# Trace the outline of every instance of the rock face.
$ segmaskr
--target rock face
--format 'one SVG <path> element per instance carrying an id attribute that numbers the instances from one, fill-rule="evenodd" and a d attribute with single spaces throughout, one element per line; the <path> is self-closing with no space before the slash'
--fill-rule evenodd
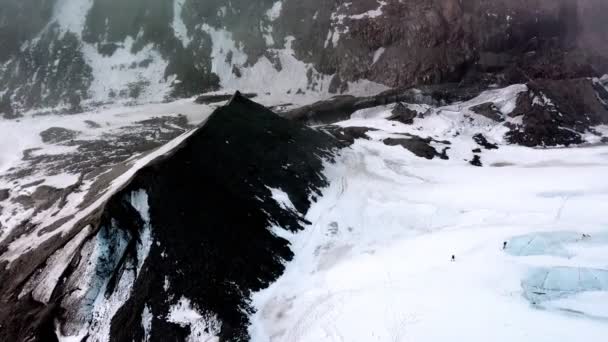
<path id="1" fill-rule="evenodd" d="M 410 109 L 402 103 L 398 103 L 392 110 L 392 116 L 388 119 L 398 121 L 405 124 L 411 124 L 415 121 L 413 120 L 418 116 L 418 112 Z"/>
<path id="2" fill-rule="evenodd" d="M 449 149 L 450 142 L 446 141 L 437 141 L 431 138 L 423 138 L 412 135 L 407 135 L 403 138 L 390 138 L 383 140 L 383 143 L 389 146 L 400 146 L 408 150 L 417 156 L 422 158 L 431 159 L 438 157 L 445 160 L 449 159 L 447 152 Z M 440 153 L 436 148 L 431 145 L 431 143 L 442 144 L 444 145 Z"/>
<path id="3" fill-rule="evenodd" d="M 342 93 L 349 91 L 349 82 L 367 79 L 393 88 L 453 81 L 465 84 L 505 84 L 538 78 L 557 79 L 596 76 L 608 72 L 608 41 L 604 19 L 608 13 L 608 4 L 602 0 L 433 0 L 387 1 L 365 0 L 350 1 L 300 0 L 208 0 L 92 0 L 84 3 L 80 0 L 6 0 L 0 18 L 0 112 L 6 117 L 15 117 L 24 111 L 52 107 L 74 112 L 105 102 L 145 102 L 192 95 L 221 88 L 239 88 L 252 92 L 257 78 L 272 75 L 277 91 L 296 91 Z"/>
<path id="4" fill-rule="evenodd" d="M 204 125 L 173 150 L 139 171 L 128 183 L 84 222 L 45 248 L 39 248 L 0 268 L 0 341 L 57 341 L 56 332 L 66 335 L 86 334 L 89 338 L 115 341 L 168 340 L 203 340 L 210 336 L 219 336 L 220 341 L 248 341 L 249 294 L 266 286 L 283 272 L 283 261 L 293 257 L 287 242 L 272 229 L 300 230 L 306 222 L 302 216 L 326 180 L 321 174 L 323 158 L 331 158 L 332 150 L 342 145 L 328 135 L 282 118 L 237 94 L 228 105 L 217 110 Z"/>
<path id="5" fill-rule="evenodd" d="M 489 102 L 490 103 L 485 103 L 475 106 L 471 108 L 470 109 L 474 112 L 495 121 L 499 121 L 503 120 L 503 116 L 501 112 L 499 110 L 493 103 Z"/>
<path id="6" fill-rule="evenodd" d="M 521 124 L 513 125 L 507 136 L 510 142 L 527 146 L 548 146 L 577 144 L 582 142 L 581 134 L 585 133 L 593 126 L 608 123 L 608 107 L 606 102 L 602 99 L 606 90 L 600 80 L 584 79 L 573 79 L 569 80 L 538 80 L 528 85 L 529 91 L 520 95 L 517 101 L 517 106 L 511 114 L 512 117 L 521 117 Z"/>

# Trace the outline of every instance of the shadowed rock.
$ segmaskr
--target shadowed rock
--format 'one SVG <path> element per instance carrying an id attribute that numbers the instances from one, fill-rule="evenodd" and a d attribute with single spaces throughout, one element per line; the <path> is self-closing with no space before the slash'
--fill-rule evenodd
<path id="1" fill-rule="evenodd" d="M 479 167 L 482 167 L 483 165 L 481 161 L 481 157 L 478 155 L 474 155 L 474 158 L 470 161 L 469 162 L 471 165 Z"/>
<path id="2" fill-rule="evenodd" d="M 3 201 L 9 198 L 10 194 L 10 190 L 8 189 L 0 189 L 0 201 Z"/>
<path id="3" fill-rule="evenodd" d="M 203 104 L 208 104 L 222 102 L 227 101 L 231 99 L 233 95 L 231 94 L 217 94 L 213 95 L 202 95 L 198 97 L 195 101 L 196 103 Z M 240 96 L 242 96 L 248 98 L 253 98 L 257 97 L 257 93 L 245 93 Z"/>
<path id="4" fill-rule="evenodd" d="M 504 120 L 503 115 L 493 102 L 484 103 L 476 106 L 471 107 L 470 110 L 476 113 L 494 121 L 498 122 Z"/>
<path id="5" fill-rule="evenodd" d="M 479 145 L 489 150 L 498 149 L 498 145 L 488 142 L 488 141 L 484 135 L 480 133 L 473 136 L 473 140 Z"/>
<path id="6" fill-rule="evenodd" d="M 470 99 L 478 95 L 484 89 L 478 86 L 470 87 L 460 87 L 456 84 L 442 84 L 434 86 L 426 86 L 417 88 L 405 89 L 392 89 L 373 96 L 363 97 L 357 97 L 349 95 L 344 95 L 336 96 L 328 100 L 321 101 L 282 113 L 280 115 L 289 119 L 300 121 L 309 124 L 329 124 L 349 119 L 352 114 L 358 110 L 393 104 L 401 102 L 413 104 L 423 104 L 436 106 L 448 103 L 454 101 L 461 101 Z M 412 114 L 406 114 L 407 117 Z"/>
<path id="7" fill-rule="evenodd" d="M 391 112 L 392 115 L 387 119 L 390 120 L 397 121 L 406 124 L 413 124 L 414 120 L 418 115 L 418 112 L 410 109 L 403 104 L 399 102 L 393 109 Z"/>
<path id="8" fill-rule="evenodd" d="M 581 135 L 594 126 L 608 123 L 608 109 L 601 100 L 602 94 L 601 89 L 591 79 L 573 79 L 569 80 L 538 80 L 528 84 L 529 91 L 519 95 L 515 110 L 509 115 L 513 117 L 522 116 L 522 125 L 510 125 L 511 130 L 507 135 L 507 139 L 512 143 L 528 146 L 549 146 L 579 144 L 583 142 Z"/>
<path id="9" fill-rule="evenodd" d="M 389 146 L 400 146 L 408 150 L 417 156 L 422 158 L 431 159 L 438 157 L 445 160 L 450 159 L 447 155 L 447 151 L 450 147 L 446 147 L 439 153 L 430 143 L 432 142 L 444 144 L 451 144 L 448 142 L 437 141 L 431 138 L 422 138 L 417 136 L 411 135 L 407 135 L 407 137 L 398 139 L 390 138 L 383 140 L 383 143 Z"/>

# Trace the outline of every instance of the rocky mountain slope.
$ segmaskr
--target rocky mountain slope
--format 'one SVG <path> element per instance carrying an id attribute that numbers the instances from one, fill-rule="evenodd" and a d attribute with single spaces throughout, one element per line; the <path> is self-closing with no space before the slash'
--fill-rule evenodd
<path id="1" fill-rule="evenodd" d="M 0 341 L 366 341 L 372 340 L 563 341 L 596 340 L 606 332 L 608 290 L 605 175 L 608 170 L 608 38 L 604 21 L 608 8 L 604 0 L 256 0 L 0 0 Z"/>
<path id="2" fill-rule="evenodd" d="M 312 92 L 325 94 L 351 92 L 361 87 L 360 81 L 365 80 L 391 88 L 453 81 L 486 84 L 520 83 L 533 78 L 553 79 L 600 76 L 608 71 L 608 42 L 602 26 L 608 6 L 603 0 L 550 0 L 434 1 L 358 0 L 349 2 L 318 0 L 199 1 L 195 0 L 3 0 L 0 25 L 0 112 L 6 117 L 15 117 L 31 110 L 43 112 L 53 108 L 76 112 L 104 103 L 148 102 L 189 96 L 222 88 L 255 92 L 260 83 L 267 84 L 267 91 L 280 94 Z"/>
<path id="3" fill-rule="evenodd" d="M 329 159 L 341 144 L 330 136 L 280 118 L 265 108 L 237 95 L 227 105 L 214 112 L 203 126 L 156 152 L 145 166 L 129 176 L 116 180 L 107 195 L 91 206 L 93 210 L 72 225 L 59 226 L 40 233 L 40 247 L 31 238 L 28 250 L 9 261 L 3 258 L 0 276 L 0 322 L 0 339 L 16 341 L 57 341 L 59 336 L 78 336 L 96 341 L 111 340 L 115 341 L 185 339 L 200 341 L 207 335 L 230 341 L 247 340 L 248 314 L 252 312 L 249 302 L 250 293 L 265 287 L 282 273 L 284 261 L 291 259 L 293 255 L 285 240 L 268 228 L 299 231 L 307 221 L 302 216 L 327 182 L 321 172 L 323 159 Z M 3 244 L 2 250 L 6 258 L 12 246 Z M 198 318 L 188 314 L 194 307 L 198 311 Z"/>
<path id="4" fill-rule="evenodd" d="M 78 166 L 68 170 L 81 174 L 72 186 L 67 168 L 63 185 L 44 168 L 29 167 L 40 182 L 3 177 L 8 192 L 1 200 L 0 261 L 0 339 L 20 341 L 248 341 L 312 341 L 367 340 L 351 330 L 355 326 L 384 340 L 393 340 L 412 333 L 422 339 L 429 326 L 446 320 L 419 300 L 437 297 L 462 313 L 456 321 L 467 326 L 481 318 L 475 308 L 481 306 L 484 318 L 488 303 L 503 310 L 486 323 L 506 341 L 525 330 L 531 336 L 575 340 L 578 325 L 588 338 L 604 334 L 606 314 L 601 308 L 605 287 L 605 188 L 607 124 L 577 134 L 581 147 L 531 148 L 513 144 L 513 126 L 525 125 L 527 109 L 531 121 L 545 124 L 529 128 L 552 136 L 553 120 L 543 121 L 543 116 L 570 118 L 567 107 L 544 88 L 521 84 L 485 91 L 470 99 L 442 104 L 442 95 L 433 92 L 397 97 L 403 102 L 383 104 L 363 99 L 370 106 L 349 112 L 347 120 L 309 129 L 295 118 L 288 120 L 238 95 L 196 129 L 181 125 L 189 131 L 161 147 L 141 146 L 138 140 L 107 140 L 127 154 L 130 147 L 145 150 L 143 154 L 106 160 L 99 172 Z M 536 261 L 528 255 L 554 255 L 553 245 L 541 242 L 530 251 L 520 251 L 521 239 L 535 240 L 543 233 L 569 258 L 565 269 L 561 260 Z M 48 140 L 37 154 L 60 156 L 62 146 L 71 144 L 61 129 L 45 130 Z M 482 341 L 470 330 L 447 328 L 451 336 Z M 142 122 L 127 127 L 122 136 L 134 138 L 148 127 Z M 169 117 L 156 119 L 169 137 L 177 133 L 167 129 L 178 124 Z M 448 267 L 453 252 L 469 280 Z M 497 247 L 505 240 L 513 241 L 512 260 Z M 475 301 L 476 291 L 487 293 L 484 302 L 471 306 L 457 298 Z M 314 121 L 317 107 L 328 103 L 306 106 L 306 117 Z M 527 317 L 530 323 L 502 324 L 516 317 Z M 566 281 L 539 282 L 543 274 Z M 407 318 L 420 314 L 423 329 Z M 379 312 L 368 320 L 362 306 Z M 577 317 L 565 318 L 560 311 L 576 310 Z M 483 277 L 506 279 L 488 286 Z M 557 228 L 571 236 L 564 241 L 557 232 Z M 97 156 L 106 157 L 107 150 L 95 151 Z M 559 329 L 548 328 L 560 320 Z M 93 113 L 110 120 L 112 115 Z"/>

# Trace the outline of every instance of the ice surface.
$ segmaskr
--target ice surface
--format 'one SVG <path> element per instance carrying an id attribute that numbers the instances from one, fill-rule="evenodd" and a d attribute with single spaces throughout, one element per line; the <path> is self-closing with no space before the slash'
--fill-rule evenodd
<path id="1" fill-rule="evenodd" d="M 608 295 L 608 291 L 590 291 L 573 295 L 568 297 L 555 300 L 549 302 L 543 303 L 544 308 L 577 314 L 584 315 L 590 318 L 608 320 Z"/>
<path id="2" fill-rule="evenodd" d="M 533 270 L 522 282 L 522 287 L 524 291 L 524 295 L 531 303 L 535 304 L 574 296 L 583 292 L 593 292 L 608 291 L 608 270 L 578 267 L 552 267 L 550 268 L 541 268 Z M 605 305 L 608 303 L 601 303 Z"/>
<path id="3" fill-rule="evenodd" d="M 512 255 L 520 256 L 543 255 L 552 255 L 566 257 L 572 256 L 571 252 L 567 250 L 565 244 L 575 243 L 585 239 L 580 233 L 574 232 L 546 232 L 542 233 L 536 233 L 515 237 L 509 240 L 505 251 Z"/>

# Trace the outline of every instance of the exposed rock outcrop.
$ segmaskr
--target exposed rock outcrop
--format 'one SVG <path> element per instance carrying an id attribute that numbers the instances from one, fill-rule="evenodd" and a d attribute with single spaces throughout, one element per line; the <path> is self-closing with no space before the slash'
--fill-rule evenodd
<path id="1" fill-rule="evenodd" d="M 283 272 L 283 261 L 293 257 L 288 242 L 274 233 L 273 229 L 300 230 L 306 222 L 302 215 L 326 182 L 321 172 L 324 158 L 332 158 L 332 151 L 342 145 L 329 135 L 282 118 L 237 94 L 226 107 L 219 108 L 205 124 L 169 153 L 160 157 L 142 169 L 106 202 L 66 234 L 61 234 L 7 264 L 3 261 L 0 271 L 0 341 L 57 341 L 56 331 L 64 335 L 74 335 L 87 328 L 87 336 L 115 341 L 185 339 L 189 336 L 195 340 L 218 335 L 221 341 L 244 341 L 248 339 L 249 294 L 266 286 Z M 188 320 L 179 315 L 180 309 L 191 313 Z"/>
<path id="2" fill-rule="evenodd" d="M 422 158 L 431 159 L 437 157 L 445 160 L 449 159 L 447 153 L 450 143 L 446 141 L 438 141 L 431 138 L 422 138 L 418 136 L 408 135 L 403 138 L 388 138 L 382 141 L 389 146 L 400 146 L 408 150 L 417 156 Z M 439 152 L 435 147 L 430 144 L 433 143 L 447 145 Z"/>
<path id="3" fill-rule="evenodd" d="M 585 78 L 583 79 L 557 80 L 537 80 L 528 84 L 529 91 L 521 94 L 517 100 L 517 106 L 511 114 L 512 117 L 521 117 L 521 124 L 511 125 L 511 130 L 507 135 L 510 142 L 527 146 L 548 146 L 578 144 L 583 142 L 581 135 L 594 126 L 608 123 L 608 106 L 601 100 L 605 89 L 594 80 Z"/>
<path id="4" fill-rule="evenodd" d="M 79 111 L 86 105 L 123 100 L 144 101 L 189 96 L 218 89 L 235 80 L 257 77 L 261 71 L 250 68 L 261 61 L 265 68 L 262 73 L 292 70 L 281 56 L 281 50 L 305 64 L 299 74 L 289 74 L 289 78 L 307 79 L 307 86 L 302 91 L 320 91 L 339 94 L 349 91 L 349 82 L 365 79 L 398 88 L 449 82 L 486 85 L 519 83 L 538 78 L 557 79 L 599 76 L 608 71 L 608 41 L 604 19 L 608 13 L 608 4 L 602 0 L 492 0 L 488 1 L 428 0 L 397 1 L 355 0 L 347 3 L 318 0 L 302 1 L 298 0 L 264 1 L 232 0 L 227 7 L 225 1 L 165 0 L 93 0 L 85 6 L 79 1 L 8 0 L 0 18 L 0 81 L 0 112 L 6 117 L 14 117 L 31 108 L 59 107 L 64 111 Z M 290 91 L 291 84 L 283 84 L 284 91 Z"/>

